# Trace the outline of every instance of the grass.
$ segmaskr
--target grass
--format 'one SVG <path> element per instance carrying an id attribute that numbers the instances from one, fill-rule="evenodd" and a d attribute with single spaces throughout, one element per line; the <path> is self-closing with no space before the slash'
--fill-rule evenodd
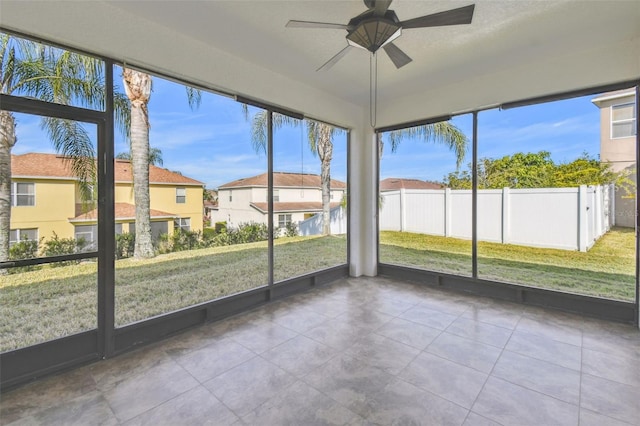
<path id="1" fill-rule="evenodd" d="M 255 243 L 180 252 L 162 255 L 148 260 L 123 259 L 116 262 L 116 325 L 121 326 L 153 316 L 265 285 L 268 277 L 267 242 Z M 606 234 L 587 253 L 479 242 L 479 276 L 483 278 L 629 301 L 635 298 L 635 238 L 633 230 L 618 228 Z M 0 285 L 0 351 L 5 351 L 96 328 L 97 304 L 97 266 L 93 261 L 75 265 L 54 267 L 3 276 Z M 471 275 L 471 243 L 465 240 L 399 232 L 382 232 L 380 236 L 380 258 L 382 262 L 410 266 L 453 274 Z M 274 277 L 277 281 L 333 266 L 346 263 L 346 239 L 342 237 L 296 237 L 276 239 L 274 254 Z"/>
<path id="2" fill-rule="evenodd" d="M 635 301 L 635 235 L 633 229 L 615 228 L 599 239 L 588 252 L 583 252 L 525 247 L 521 246 L 482 242 L 478 243 L 478 274 L 480 278 L 552 289 L 627 301 Z M 411 266 L 441 272 L 466 275 L 471 276 L 471 241 L 418 234 L 385 231 L 380 234 L 380 262 Z"/>
<path id="3" fill-rule="evenodd" d="M 185 307 L 266 285 L 268 277 L 267 242 L 254 243 L 172 253 L 145 260 L 124 259 L 116 262 L 115 295 L 116 326 L 120 326 Z M 0 314 L 3 320 L 0 326 L 0 351 L 6 351 L 97 327 L 97 264 L 91 261 L 77 265 L 56 267 L 3 276 L 0 286 Z M 337 265 L 346 263 L 346 239 L 341 237 L 296 237 L 276 239 L 274 254 L 274 277 L 276 281 Z"/>

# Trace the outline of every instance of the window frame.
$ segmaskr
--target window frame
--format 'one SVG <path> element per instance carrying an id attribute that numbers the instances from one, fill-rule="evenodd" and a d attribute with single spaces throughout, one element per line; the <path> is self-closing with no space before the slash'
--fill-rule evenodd
<path id="1" fill-rule="evenodd" d="M 292 219 L 292 214 L 290 213 L 281 213 L 283 214 L 278 214 L 278 227 L 280 228 L 284 228 L 289 224 L 293 222 Z M 284 218 L 284 221 L 280 219 Z"/>
<path id="2" fill-rule="evenodd" d="M 279 202 L 280 200 L 279 193 L 279 189 L 273 189 L 273 202 Z"/>
<path id="3" fill-rule="evenodd" d="M 610 139 L 612 140 L 628 138 L 631 138 L 635 136 L 636 128 L 635 123 L 637 119 L 637 111 L 635 111 L 635 101 L 613 104 L 609 107 L 610 112 Z M 614 120 L 614 109 L 624 107 L 626 106 L 631 106 L 633 111 L 632 118 L 626 119 Z M 614 136 L 614 125 L 619 124 L 625 124 L 630 123 L 631 125 L 632 133 L 627 135 L 621 136 Z"/>
<path id="4" fill-rule="evenodd" d="M 9 245 L 11 246 L 22 241 L 39 241 L 39 228 L 18 228 L 14 229 L 9 229 Z M 35 231 L 35 238 L 33 239 L 29 238 L 23 239 L 21 234 L 25 231 Z M 17 239 L 12 239 L 13 233 L 16 232 Z"/>
<path id="5" fill-rule="evenodd" d="M 176 203 L 179 204 L 186 204 L 187 193 L 186 188 L 187 187 L 176 187 Z M 182 191 L 183 195 L 180 194 Z"/>
<path id="6" fill-rule="evenodd" d="M 19 182 L 13 181 L 15 182 L 11 182 L 11 207 L 32 207 L 36 206 L 36 186 L 35 182 Z M 31 185 L 33 188 L 33 194 L 25 193 L 18 193 L 18 185 Z M 18 204 L 18 197 L 21 196 L 32 197 L 33 203 L 31 204 Z"/>
<path id="7" fill-rule="evenodd" d="M 179 217 L 174 219 L 174 230 L 180 229 L 184 231 L 190 231 L 190 217 Z"/>

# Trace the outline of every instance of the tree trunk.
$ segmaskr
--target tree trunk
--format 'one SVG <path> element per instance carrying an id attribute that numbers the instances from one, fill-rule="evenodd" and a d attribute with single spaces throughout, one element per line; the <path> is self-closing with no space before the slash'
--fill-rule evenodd
<path id="1" fill-rule="evenodd" d="M 330 165 L 332 158 L 333 145 L 331 139 L 331 126 L 320 124 L 319 135 L 317 146 L 319 155 L 321 162 L 321 176 L 322 198 L 322 218 L 323 220 L 322 235 L 331 235 L 330 218 Z"/>
<path id="2" fill-rule="evenodd" d="M 0 111 L 0 261 L 4 261 L 9 260 L 10 222 L 11 214 L 11 151 L 17 140 L 15 130 L 15 121 L 13 115 L 7 111 Z M 6 273 L 7 269 L 0 269 L 0 274 Z"/>
<path id="3" fill-rule="evenodd" d="M 133 178 L 135 213 L 135 235 L 134 258 L 149 258 L 154 256 L 151 234 L 150 223 L 149 169 L 149 123 L 147 106 L 150 98 L 151 88 L 151 75 L 124 68 L 123 73 L 124 86 L 128 97 L 131 103 L 130 147 Z"/>

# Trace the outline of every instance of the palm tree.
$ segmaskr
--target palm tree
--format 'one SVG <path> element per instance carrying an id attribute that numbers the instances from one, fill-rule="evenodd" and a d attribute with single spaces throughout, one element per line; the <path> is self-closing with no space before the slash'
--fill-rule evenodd
<path id="1" fill-rule="evenodd" d="M 163 166 L 163 156 L 162 151 L 158 148 L 150 147 L 149 152 L 149 164 L 159 166 Z M 125 160 L 131 161 L 131 152 L 119 152 L 115 157 L 116 159 Z"/>
<path id="2" fill-rule="evenodd" d="M 122 75 L 126 94 L 130 102 L 131 113 L 130 136 L 130 157 L 132 165 L 135 209 L 135 235 L 134 258 L 149 258 L 154 256 L 150 224 L 149 170 L 149 166 L 152 153 L 149 144 L 149 117 L 148 106 L 152 89 L 152 78 L 149 74 L 129 68 L 123 68 Z M 193 108 L 199 106 L 201 99 L 201 92 L 190 87 L 186 87 L 189 105 Z"/>
<path id="3" fill-rule="evenodd" d="M 75 103 L 88 108 L 102 109 L 105 105 L 104 63 L 96 59 L 44 45 L 31 41 L 16 38 L 0 32 L 0 93 L 7 95 L 29 96 L 48 102 L 63 104 Z M 90 198 L 91 185 L 96 181 L 95 151 L 89 135 L 81 124 L 75 121 L 44 117 L 41 121 L 41 126 L 49 136 L 57 153 L 63 156 L 78 179 L 81 194 L 84 199 Z M 17 141 L 16 130 L 16 118 L 12 112 L 1 110 L 0 115 L 0 261 L 8 260 L 9 256 L 9 240 L 11 209 L 11 151 Z M 116 108 L 116 119 L 121 129 L 125 128 L 128 118 L 125 107 L 126 101 L 120 94 L 115 94 Z"/>
<path id="4" fill-rule="evenodd" d="M 340 130 L 332 126 L 319 122 L 310 120 L 306 120 L 308 142 L 313 155 L 318 157 L 321 162 L 322 217 L 323 221 L 323 235 L 330 235 L 330 183 L 331 179 L 330 174 L 330 168 L 333 152 L 333 138 Z M 253 147 L 256 152 L 266 152 L 267 140 L 267 112 L 263 110 L 255 114 L 252 121 L 252 134 L 251 138 Z M 272 114 L 273 128 L 279 128 L 285 125 L 298 126 L 301 121 L 285 115 L 279 114 Z M 248 109 L 246 105 L 242 105 L 246 116 L 248 119 Z"/>

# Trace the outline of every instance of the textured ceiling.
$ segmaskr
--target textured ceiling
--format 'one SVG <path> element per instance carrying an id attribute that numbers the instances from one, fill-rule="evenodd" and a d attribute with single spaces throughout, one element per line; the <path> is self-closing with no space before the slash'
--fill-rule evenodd
<path id="1" fill-rule="evenodd" d="M 502 68 L 507 68 L 555 55 L 637 37 L 640 33 L 640 1 L 577 1 L 475 0 L 476 6 L 473 21 L 470 25 L 406 30 L 395 43 L 414 60 L 402 69 L 396 69 L 382 50 L 378 59 L 379 99 L 391 99 L 408 95 L 416 91 L 428 91 L 433 87 L 451 84 Z M 369 52 L 354 48 L 328 72 L 314 71 L 346 45 L 346 30 L 285 28 L 288 19 L 306 20 L 346 24 L 352 18 L 367 9 L 362 1 L 265 1 L 185 1 L 181 2 L 115 1 L 109 3 L 116 7 L 154 22 L 265 68 L 359 104 L 367 102 L 369 94 Z M 403 20 L 467 5 L 475 1 L 416 1 L 394 0 L 390 8 Z"/>

